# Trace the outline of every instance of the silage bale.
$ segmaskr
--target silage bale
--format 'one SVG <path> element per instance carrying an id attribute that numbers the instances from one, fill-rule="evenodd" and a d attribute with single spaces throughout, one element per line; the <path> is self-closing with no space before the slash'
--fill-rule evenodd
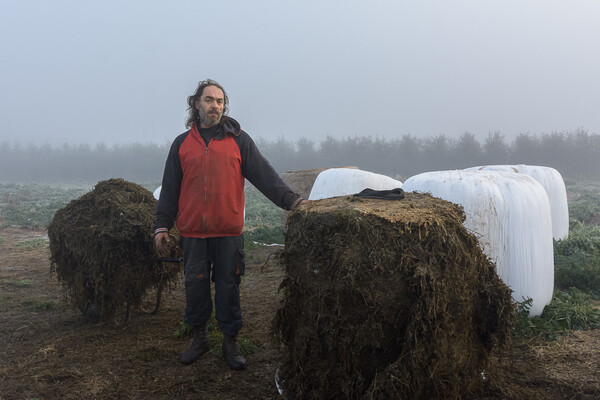
<path id="1" fill-rule="evenodd" d="M 310 193 L 309 200 L 315 200 L 358 193 L 365 189 L 369 188 L 375 190 L 389 190 L 402 187 L 402 182 L 381 174 L 356 169 L 344 168 L 330 168 L 318 174 Z"/>
<path id="2" fill-rule="evenodd" d="M 139 306 L 146 291 L 156 287 L 159 296 L 163 288 L 173 286 L 180 272 L 179 264 L 158 262 L 155 258 L 154 242 L 152 229 L 157 202 L 150 191 L 136 184 L 120 179 L 111 179 L 99 183 L 89 192 L 57 211 L 48 229 L 51 257 L 51 270 L 56 273 L 72 303 L 86 313 L 93 307 L 93 317 L 106 320 L 123 311 L 127 319 L 129 307 Z M 177 245 L 178 235 L 174 229 L 166 256 L 181 257 L 180 251 Z"/>
<path id="3" fill-rule="evenodd" d="M 531 176 L 542 185 L 548 196 L 551 210 L 553 238 L 556 240 L 563 240 L 567 238 L 569 233 L 569 213 L 566 188 L 561 174 L 554 168 L 543 166 L 536 166 L 519 164 L 517 165 L 490 165 L 467 168 L 466 170 L 497 171 L 520 173 Z"/>
<path id="4" fill-rule="evenodd" d="M 465 226 L 477 234 L 484 252 L 496 263 L 498 274 L 513 291 L 513 297 L 515 301 L 521 302 L 529 298 L 533 300 L 530 310 L 530 316 L 540 316 L 545 306 L 551 301 L 554 287 L 554 267 L 551 214 L 548 196 L 541 184 L 528 175 L 504 172 L 453 170 L 428 172 L 411 177 L 406 180 L 403 187 L 405 191 L 427 192 L 434 196 L 462 205 L 466 214 Z"/>
<path id="5" fill-rule="evenodd" d="M 281 174 L 281 177 L 286 184 L 296 193 L 302 197 L 308 199 L 313 186 L 316 179 L 319 174 L 324 171 L 333 167 L 322 168 L 305 170 L 287 171 Z M 334 167 L 337 168 L 353 169 L 357 170 L 359 168 L 355 166 L 345 166 L 343 167 Z"/>
<path id="6" fill-rule="evenodd" d="M 284 346 L 284 355 L 280 373 L 287 399 L 396 399 L 460 398 L 480 392 L 483 385 L 481 377 L 490 350 L 507 345 L 511 331 L 513 310 L 509 290 L 496 274 L 494 266 L 480 249 L 475 238 L 463 227 L 464 214 L 459 206 L 424 194 L 407 193 L 404 200 L 364 199 L 352 196 L 318 200 L 291 212 L 282 259 L 286 274 L 281 286 L 283 298 L 273 324 L 276 337 Z"/>
<path id="7" fill-rule="evenodd" d="M 308 199 L 317 176 L 322 172 L 331 168 L 329 167 L 325 168 L 288 171 L 281 174 L 282 179 L 292 190 L 303 198 Z M 283 218 L 284 226 L 287 226 L 287 217 L 289 213 L 287 210 L 283 210 Z M 356 166 L 345 166 L 337 168 L 358 169 Z"/>
<path id="8" fill-rule="evenodd" d="M 160 186 L 154 190 L 153 195 L 153 196 L 157 201 L 159 200 L 162 187 L 162 185 Z"/>

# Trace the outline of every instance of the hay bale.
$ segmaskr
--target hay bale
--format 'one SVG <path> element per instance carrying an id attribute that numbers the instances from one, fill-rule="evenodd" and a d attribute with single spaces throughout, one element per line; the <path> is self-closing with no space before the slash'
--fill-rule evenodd
<path id="1" fill-rule="evenodd" d="M 459 398 L 481 391 L 483 384 L 481 377 L 490 351 L 509 342 L 514 310 L 508 287 L 497 276 L 494 266 L 477 245 L 477 239 L 463 227 L 464 213 L 458 205 L 424 194 L 407 193 L 405 199 L 398 201 L 363 199 L 350 196 L 315 201 L 291 213 L 282 260 L 287 273 L 280 287 L 284 296 L 273 323 L 275 337 L 285 348 L 281 373 L 288 398 L 394 399 L 399 398 Z"/>
<path id="2" fill-rule="evenodd" d="M 127 319 L 129 308 L 139 306 L 146 291 L 152 287 L 158 290 L 157 308 L 160 300 L 160 293 L 164 287 L 173 287 L 180 270 L 178 264 L 160 262 L 153 259 L 155 254 L 152 230 L 157 202 L 150 191 L 136 184 L 119 178 L 98 182 L 94 189 L 57 211 L 48 229 L 51 257 L 51 271 L 55 272 L 72 303 L 90 316 L 105 320 L 124 310 Z M 178 234 L 174 231 L 167 256 L 179 257 Z"/>

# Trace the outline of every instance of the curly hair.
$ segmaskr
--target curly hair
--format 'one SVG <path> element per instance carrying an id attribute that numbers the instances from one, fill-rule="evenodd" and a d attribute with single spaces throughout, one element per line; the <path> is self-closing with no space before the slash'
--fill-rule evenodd
<path id="1" fill-rule="evenodd" d="M 223 116 L 227 115 L 229 108 L 228 106 L 229 102 L 227 94 L 223 87 L 218 83 L 211 79 L 207 79 L 203 81 L 200 81 L 196 90 L 194 94 L 188 97 L 187 101 L 188 105 L 188 116 L 186 122 L 186 128 L 190 128 L 199 118 L 199 112 L 195 106 L 196 101 L 200 99 L 202 95 L 205 88 L 209 86 L 214 86 L 218 88 L 223 92 L 224 96 L 224 101 Z"/>

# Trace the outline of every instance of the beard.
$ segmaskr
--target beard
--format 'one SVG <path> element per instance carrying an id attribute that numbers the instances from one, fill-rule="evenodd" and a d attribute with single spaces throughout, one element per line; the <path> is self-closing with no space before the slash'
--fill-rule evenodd
<path id="1" fill-rule="evenodd" d="M 209 112 L 205 111 L 203 107 L 199 107 L 199 117 L 201 125 L 202 125 L 209 128 L 219 124 L 220 121 L 222 116 L 222 113 L 214 113 L 209 111 Z"/>

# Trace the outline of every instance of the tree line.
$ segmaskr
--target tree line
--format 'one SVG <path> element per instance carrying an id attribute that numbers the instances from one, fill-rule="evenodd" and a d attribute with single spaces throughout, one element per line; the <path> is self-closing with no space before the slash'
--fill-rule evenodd
<path id="1" fill-rule="evenodd" d="M 255 143 L 278 172 L 340 166 L 355 166 L 368 171 L 384 174 L 402 180 L 421 172 L 438 170 L 457 169 L 481 165 L 506 164 L 542 165 L 555 168 L 564 176 L 576 176 L 593 177 L 600 175 L 600 135 L 578 130 L 577 131 L 536 135 L 520 134 L 511 142 L 507 142 L 504 136 L 499 133 L 490 134 L 481 144 L 470 132 L 456 138 L 449 138 L 443 135 L 424 138 L 407 135 L 394 139 L 366 136 L 350 137 L 339 139 L 329 136 L 319 142 L 304 138 L 294 140 L 283 137 L 273 140 L 258 138 Z M 160 182 L 169 144 L 162 145 L 138 143 L 109 147 L 102 143 L 92 146 L 84 144 L 55 147 L 48 145 L 24 145 L 0 143 L 0 182 L 94 182 L 115 177 L 142 183 Z"/>

